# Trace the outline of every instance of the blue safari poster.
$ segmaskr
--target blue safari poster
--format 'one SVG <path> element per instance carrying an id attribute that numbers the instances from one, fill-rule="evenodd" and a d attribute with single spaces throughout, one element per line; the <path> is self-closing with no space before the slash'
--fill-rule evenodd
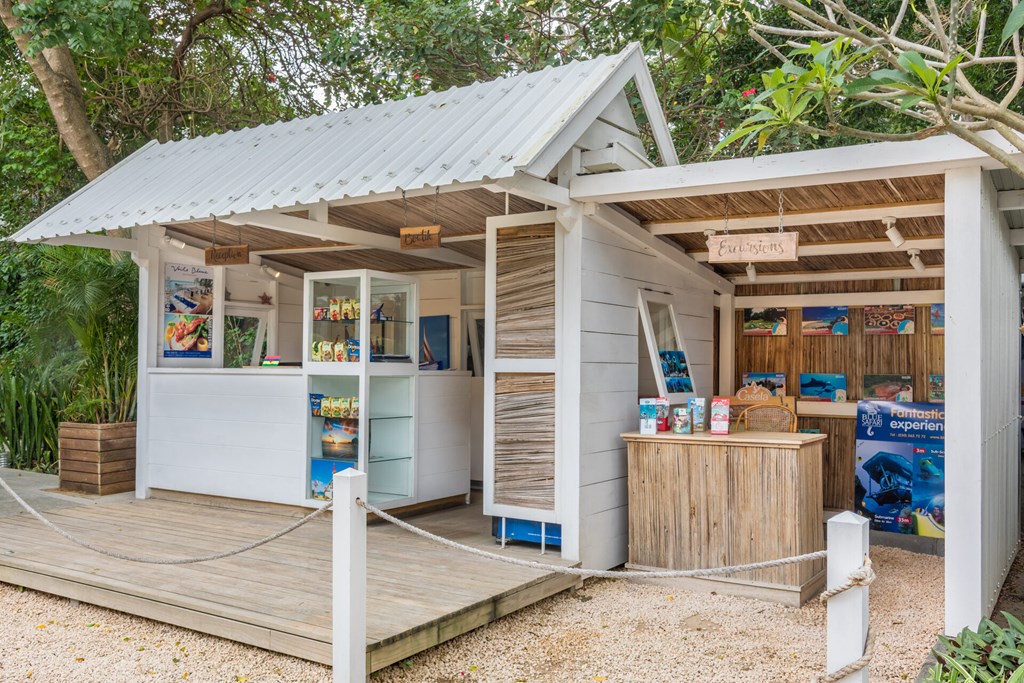
<path id="1" fill-rule="evenodd" d="M 858 406 L 856 432 L 855 504 L 857 513 L 870 519 L 872 529 L 899 533 L 944 538 L 944 407 L 936 404 L 877 401 L 859 401 Z"/>

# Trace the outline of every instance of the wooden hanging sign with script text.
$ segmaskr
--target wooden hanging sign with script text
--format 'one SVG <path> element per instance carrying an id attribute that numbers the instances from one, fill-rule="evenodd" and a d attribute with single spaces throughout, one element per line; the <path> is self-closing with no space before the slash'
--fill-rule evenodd
<path id="1" fill-rule="evenodd" d="M 228 245 L 226 246 L 213 246 L 205 248 L 205 265 L 212 266 L 217 266 L 249 264 L 249 245 Z"/>
<path id="2" fill-rule="evenodd" d="M 430 225 L 432 226 L 406 227 L 400 229 L 400 246 L 402 250 L 437 248 L 441 247 L 440 225 Z"/>
<path id="3" fill-rule="evenodd" d="M 709 252 L 708 263 L 719 263 L 785 261 L 797 261 L 799 233 L 794 232 L 748 233 L 710 236 L 707 241 Z"/>

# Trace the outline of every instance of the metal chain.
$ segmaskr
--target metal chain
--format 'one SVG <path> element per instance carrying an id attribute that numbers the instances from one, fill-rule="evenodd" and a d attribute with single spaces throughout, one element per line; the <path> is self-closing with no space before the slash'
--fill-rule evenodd
<path id="1" fill-rule="evenodd" d="M 602 578 L 621 579 L 638 578 L 651 579 L 714 576 L 794 564 L 824 558 L 828 555 L 826 551 L 819 551 L 781 559 L 735 566 L 704 569 L 661 571 L 613 571 L 588 569 L 547 564 L 497 554 L 462 544 L 426 531 L 401 520 L 358 498 L 356 504 L 373 514 L 413 534 L 463 552 L 505 563 L 556 573 L 566 574 L 590 578 Z"/>
<path id="2" fill-rule="evenodd" d="M 221 559 L 242 553 L 266 544 L 291 532 L 321 516 L 332 507 L 333 502 L 329 502 L 324 506 L 271 535 L 231 550 L 203 556 L 182 558 L 161 558 L 130 555 L 98 546 L 79 538 L 50 521 L 24 501 L 1 477 L 0 485 L 26 512 L 56 533 L 75 544 L 103 555 L 127 561 L 147 564 L 166 565 L 176 565 L 191 564 Z"/>
<path id="3" fill-rule="evenodd" d="M 729 222 L 729 196 L 730 195 L 726 194 L 724 200 L 724 214 L 723 227 L 724 235 L 729 236 L 729 230 L 728 226 Z"/>
<path id="4" fill-rule="evenodd" d="M 408 208 L 405 189 L 402 189 L 401 193 L 403 205 L 403 227 L 408 227 Z"/>
<path id="5" fill-rule="evenodd" d="M 784 232 L 783 220 L 784 212 L 784 191 L 780 188 L 778 196 L 778 216 L 779 220 L 778 225 L 778 232 L 780 233 Z"/>
<path id="6" fill-rule="evenodd" d="M 217 218 L 214 214 L 213 218 L 212 239 L 211 246 L 216 247 L 217 222 Z"/>
<path id="7" fill-rule="evenodd" d="M 438 186 L 435 190 L 435 195 L 434 199 L 433 212 L 432 225 L 438 225 L 437 217 L 438 207 L 439 193 L 440 189 Z"/>

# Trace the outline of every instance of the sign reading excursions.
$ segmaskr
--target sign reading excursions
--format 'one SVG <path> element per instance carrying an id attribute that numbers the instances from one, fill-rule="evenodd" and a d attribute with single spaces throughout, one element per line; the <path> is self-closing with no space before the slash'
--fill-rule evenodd
<path id="1" fill-rule="evenodd" d="M 772 261 L 796 261 L 799 235 L 795 232 L 718 235 L 708 236 L 709 263 L 757 262 Z"/>

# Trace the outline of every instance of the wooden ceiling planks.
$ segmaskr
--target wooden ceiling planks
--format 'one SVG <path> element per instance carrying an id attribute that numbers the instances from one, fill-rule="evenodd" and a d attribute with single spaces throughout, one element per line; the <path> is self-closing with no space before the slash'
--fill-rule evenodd
<path id="1" fill-rule="evenodd" d="M 828 281 L 797 283 L 773 283 L 737 284 L 735 296 L 759 296 L 864 293 L 903 291 L 917 291 L 942 290 L 944 286 L 944 278 L 917 278 L 913 279 L 904 279 L 897 283 L 892 279 L 873 281 Z"/>
<path id="2" fill-rule="evenodd" d="M 910 268 L 909 257 L 903 252 L 882 252 L 871 254 L 848 254 L 832 256 L 803 256 L 796 262 L 756 262 L 755 266 L 759 274 L 821 271 L 866 270 L 881 268 Z M 944 265 L 944 252 L 940 250 L 921 251 L 921 258 L 926 266 Z M 716 264 L 716 270 L 724 275 L 742 274 L 747 263 L 729 263 L 727 264 Z"/>

